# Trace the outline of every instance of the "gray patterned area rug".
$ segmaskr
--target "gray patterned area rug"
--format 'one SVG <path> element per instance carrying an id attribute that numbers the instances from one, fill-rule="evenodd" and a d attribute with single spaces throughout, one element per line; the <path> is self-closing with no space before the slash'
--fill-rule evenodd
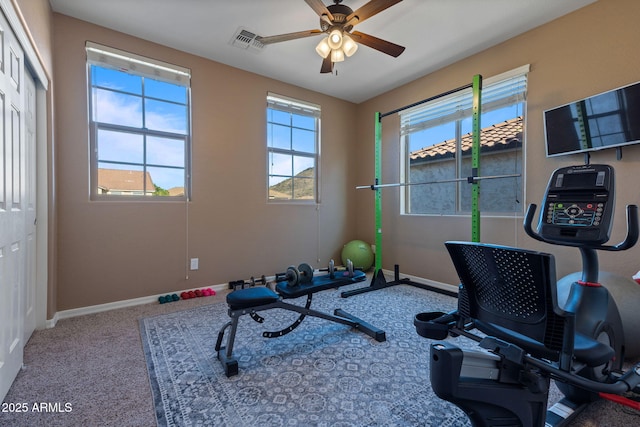
<path id="1" fill-rule="evenodd" d="M 315 293 L 311 308 L 330 313 L 339 307 L 386 332 L 386 342 L 379 342 L 347 326 L 308 316 L 294 332 L 278 338 L 262 338 L 262 332 L 280 330 L 292 323 L 299 314 L 277 308 L 260 312 L 266 321 L 259 325 L 247 315 L 240 318 L 234 352 L 239 361 L 239 375 L 227 378 L 214 350 L 218 331 L 229 320 L 226 303 L 217 303 L 188 310 L 141 319 L 140 327 L 159 426 L 389 426 L 468 426 L 467 417 L 457 407 L 436 397 L 431 389 L 428 376 L 429 348 L 430 341 L 416 334 L 412 317 L 422 311 L 449 311 L 457 306 L 454 298 L 404 285 L 400 285 L 344 299 L 339 294 L 350 287 Z M 287 301 L 304 305 L 304 299 Z M 351 287 L 366 286 L 365 282 Z"/>

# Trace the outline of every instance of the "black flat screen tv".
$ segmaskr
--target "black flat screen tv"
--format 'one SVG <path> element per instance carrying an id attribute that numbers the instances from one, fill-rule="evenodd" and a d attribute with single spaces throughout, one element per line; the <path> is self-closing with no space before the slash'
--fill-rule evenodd
<path id="1" fill-rule="evenodd" d="M 545 141 L 547 157 L 586 152 L 640 143 L 640 82 L 602 93 L 558 107 L 544 111 Z"/>

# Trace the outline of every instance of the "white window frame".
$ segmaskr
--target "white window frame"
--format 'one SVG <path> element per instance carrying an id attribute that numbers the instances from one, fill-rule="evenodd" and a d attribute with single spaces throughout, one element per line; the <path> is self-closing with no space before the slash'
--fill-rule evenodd
<path id="1" fill-rule="evenodd" d="M 399 113 L 401 125 L 400 133 L 401 137 L 400 174 L 402 183 L 410 183 L 409 177 L 410 165 L 408 136 L 413 132 L 431 128 L 445 123 L 456 122 L 456 179 L 465 178 L 461 176 L 461 166 L 459 121 L 472 116 L 472 92 L 470 88 L 400 112 Z M 523 139 L 521 149 L 521 175 L 518 179 L 520 183 L 520 193 L 524 192 L 524 183 L 525 175 L 524 160 L 525 150 L 524 137 L 526 126 L 526 106 L 527 76 L 530 68 L 528 64 L 484 80 L 481 99 L 482 107 L 482 114 L 500 107 L 522 103 L 523 129 Z M 469 185 L 465 183 L 456 184 L 456 193 L 455 212 L 447 213 L 420 213 L 411 212 L 409 205 L 411 201 L 411 185 L 404 186 L 400 199 L 400 214 L 405 215 L 422 216 L 426 215 L 445 216 L 469 216 L 471 211 L 461 209 L 461 186 Z M 522 212 L 521 210 L 517 212 L 487 212 L 493 216 L 511 216 Z M 482 161 L 479 169 L 482 177 Z M 508 91 L 515 93 L 505 95 Z"/>
<path id="2" fill-rule="evenodd" d="M 90 161 L 90 200 L 149 201 L 190 201 L 191 189 L 191 102 L 190 80 L 191 74 L 189 69 L 114 48 L 86 41 L 88 97 Z M 94 120 L 94 109 L 93 84 L 91 76 L 91 66 L 96 66 L 125 72 L 143 78 L 143 86 L 145 78 L 186 87 L 186 99 L 185 104 L 179 104 L 186 106 L 186 129 L 184 134 L 158 130 L 153 130 L 142 127 L 133 127 L 111 123 L 102 123 Z M 130 163 L 114 161 L 110 163 L 120 166 L 127 165 L 134 167 L 142 167 L 143 176 L 147 177 L 147 168 L 155 167 L 179 169 L 184 169 L 184 191 L 182 195 L 172 196 L 162 196 L 150 194 L 100 194 L 98 186 L 98 172 L 100 159 L 98 159 L 98 133 L 100 131 L 111 131 L 142 136 L 144 148 L 146 152 L 146 137 L 166 138 L 184 141 L 184 167 L 171 166 L 166 164 L 156 165 L 146 161 L 146 155 L 142 162 Z M 140 96 L 143 106 L 145 100 L 155 100 L 150 96 L 146 96 L 143 92 Z M 99 88 L 115 92 L 119 91 L 109 88 Z M 163 102 L 172 102 L 165 100 L 159 100 Z"/>
<path id="3" fill-rule="evenodd" d="M 320 140 L 321 108 L 319 105 L 304 101 L 269 92 L 267 95 L 266 122 L 267 127 L 266 132 L 267 162 L 266 177 L 266 195 L 268 203 L 320 204 L 319 178 L 320 174 L 319 168 L 320 162 Z M 313 160 L 314 170 L 313 178 L 314 182 L 313 198 L 309 199 L 296 198 L 294 193 L 295 187 L 292 182 L 292 190 L 291 198 L 272 198 L 270 195 L 270 186 L 271 178 L 279 177 L 285 179 L 291 179 L 294 183 L 296 178 L 293 162 L 290 174 L 282 174 L 272 173 L 272 168 L 273 156 L 279 154 L 287 156 L 307 158 Z M 275 124 L 269 121 L 269 111 L 271 109 L 308 117 L 313 118 L 315 123 L 314 138 L 314 151 L 298 151 L 292 148 L 290 149 L 281 148 L 271 146 L 272 135 L 270 133 L 270 127 Z M 295 127 L 292 123 L 289 127 L 293 130 Z M 292 144 L 295 143 L 292 136 Z"/>

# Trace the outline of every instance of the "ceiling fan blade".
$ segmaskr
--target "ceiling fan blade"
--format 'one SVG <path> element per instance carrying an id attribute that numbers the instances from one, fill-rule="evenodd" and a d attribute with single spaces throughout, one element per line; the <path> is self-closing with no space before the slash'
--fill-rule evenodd
<path id="1" fill-rule="evenodd" d="M 371 0 L 346 17 L 345 21 L 350 23 L 351 25 L 355 25 L 356 23 L 360 23 L 367 19 L 392 6 L 402 1 L 403 0 Z M 350 22 L 355 17 L 357 21 Z"/>
<path id="2" fill-rule="evenodd" d="M 323 0 L 305 0 L 306 3 L 315 11 L 318 16 L 322 18 L 323 15 L 326 15 L 329 19 L 331 21 L 335 20 L 333 16 L 330 12 L 326 7 L 322 1 Z"/>
<path id="3" fill-rule="evenodd" d="M 262 37 L 257 35 L 256 40 L 263 44 L 271 44 L 301 38 L 318 35 L 323 33 L 321 30 L 316 29 L 310 30 L 284 34 L 271 36 Z"/>
<path id="4" fill-rule="evenodd" d="M 354 30 L 351 34 L 354 40 L 362 44 L 384 53 L 394 57 L 398 57 L 405 49 L 405 47 L 395 44 L 373 36 L 363 33 Z"/>
<path id="5" fill-rule="evenodd" d="M 333 64 L 331 60 L 331 55 L 327 55 L 327 57 L 323 60 L 321 68 L 320 73 L 331 73 L 333 68 Z"/>

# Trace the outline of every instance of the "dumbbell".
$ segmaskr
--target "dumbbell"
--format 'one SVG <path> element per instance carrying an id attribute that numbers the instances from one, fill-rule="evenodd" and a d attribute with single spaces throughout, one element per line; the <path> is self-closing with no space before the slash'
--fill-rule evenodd
<path id="1" fill-rule="evenodd" d="M 171 294 L 164 296 L 160 296 L 158 299 L 159 303 L 162 304 L 168 303 L 171 302 L 178 301 L 180 298 L 177 294 L 173 293 L 175 294 Z"/>
<path id="2" fill-rule="evenodd" d="M 330 259 L 329 263 L 327 268 L 320 268 L 319 271 L 322 272 L 328 272 L 329 274 L 330 279 L 334 279 L 335 277 L 335 271 L 336 271 L 335 267 L 335 263 L 333 259 Z"/>
<path id="3" fill-rule="evenodd" d="M 276 282 L 286 281 L 288 286 L 293 287 L 302 284 L 311 282 L 313 278 L 313 268 L 309 264 L 303 263 L 296 267 L 292 265 L 287 268 L 286 272 L 282 273 L 276 273 L 275 278 Z"/>
<path id="4" fill-rule="evenodd" d="M 252 275 L 248 281 L 243 279 L 233 281 L 229 282 L 229 289 L 235 290 L 239 288 L 243 289 L 247 286 L 253 287 L 257 284 L 266 285 L 267 283 L 266 277 L 263 274 L 259 279 L 255 279 Z"/>
<path id="5" fill-rule="evenodd" d="M 258 284 L 261 285 L 266 285 L 267 283 L 266 277 L 263 275 L 258 279 L 257 279 L 252 276 L 250 278 L 248 284 L 252 287 L 253 287 Z"/>
<path id="6" fill-rule="evenodd" d="M 334 279 L 337 272 L 346 272 L 348 277 L 350 278 L 354 277 L 354 271 L 362 271 L 363 269 L 359 267 L 354 267 L 353 262 L 349 259 L 347 259 L 346 266 L 344 270 L 335 268 L 335 263 L 333 259 L 331 259 L 327 268 L 318 269 L 321 271 L 325 271 L 329 273 L 330 279 Z"/>

